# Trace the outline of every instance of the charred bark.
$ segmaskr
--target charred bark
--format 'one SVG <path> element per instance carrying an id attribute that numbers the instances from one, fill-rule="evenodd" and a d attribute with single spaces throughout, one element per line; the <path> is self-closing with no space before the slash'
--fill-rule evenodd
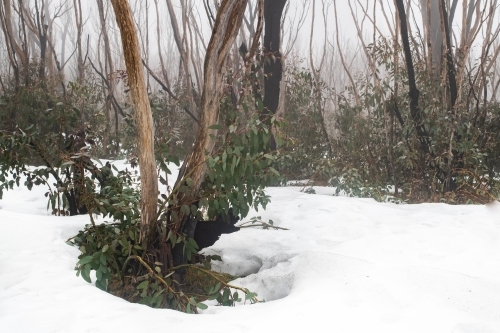
<path id="1" fill-rule="evenodd" d="M 404 6 L 404 0 L 395 0 L 400 20 L 401 37 L 405 58 L 408 75 L 410 106 L 410 114 L 415 126 L 420 144 L 421 150 L 426 153 L 431 153 L 430 148 L 429 135 L 424 125 L 421 111 L 419 107 L 419 97 L 420 93 L 417 87 L 416 82 L 415 73 L 409 39 L 407 23 L 407 18 Z"/>

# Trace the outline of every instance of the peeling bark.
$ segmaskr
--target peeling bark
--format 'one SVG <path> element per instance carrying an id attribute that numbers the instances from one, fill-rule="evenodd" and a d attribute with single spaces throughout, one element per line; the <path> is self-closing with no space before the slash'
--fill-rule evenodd
<path id="1" fill-rule="evenodd" d="M 206 172 L 206 154 L 211 152 L 215 142 L 210 136 L 210 134 L 216 134 L 216 130 L 209 129 L 210 126 L 216 124 L 218 120 L 220 101 L 222 89 L 224 64 L 241 24 L 248 0 L 224 0 L 220 5 L 214 25 L 211 38 L 207 48 L 204 65 L 204 80 L 203 91 L 201 99 L 201 105 L 200 122 L 193 151 L 185 164 L 184 173 L 180 175 L 178 181 L 184 181 L 183 177 L 187 175 L 192 179 L 193 185 L 190 190 L 189 194 L 182 196 L 180 200 L 181 204 L 195 202 Z M 178 229 L 182 226 L 186 218 L 182 212 L 179 213 Z"/>
<path id="2" fill-rule="evenodd" d="M 152 228 L 156 223 L 158 192 L 158 181 L 154 151 L 154 132 L 152 116 L 143 72 L 141 62 L 141 57 L 138 39 L 131 10 L 127 0 L 111 0 L 114 10 L 118 26 L 120 30 L 123 50 L 128 77 L 128 81 L 132 100 L 135 110 L 135 115 L 137 130 L 137 136 L 139 163 L 141 174 L 141 240 L 145 240 Z"/>

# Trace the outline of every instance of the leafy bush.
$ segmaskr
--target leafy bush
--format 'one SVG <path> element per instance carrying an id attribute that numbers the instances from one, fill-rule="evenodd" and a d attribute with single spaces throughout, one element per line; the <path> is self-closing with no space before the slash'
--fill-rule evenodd
<path id="1" fill-rule="evenodd" d="M 188 312 L 197 312 L 196 308 L 205 308 L 204 304 L 199 302 L 199 297 L 191 297 L 186 289 L 179 285 L 176 276 L 181 270 L 195 270 L 211 277 L 212 284 L 206 287 L 204 299 L 216 299 L 220 305 L 233 305 L 241 300 L 238 292 L 245 294 L 245 299 L 251 302 L 257 302 L 256 294 L 245 289 L 230 285 L 215 273 L 210 271 L 210 261 L 221 258 L 211 257 L 203 259 L 204 268 L 191 264 L 166 268 L 159 256 L 152 255 L 150 246 L 158 246 L 149 244 L 146 248 L 139 235 L 138 194 L 134 192 L 138 196 L 126 196 L 127 201 L 123 200 L 117 203 L 118 198 L 99 197 L 100 193 L 96 193 L 95 207 L 101 214 L 113 216 L 114 222 L 97 225 L 93 222 L 69 241 L 82 252 L 76 267 L 77 271 L 86 281 L 90 282 L 90 271 L 96 271 L 96 285 L 100 288 L 106 290 L 111 282 L 112 289 L 130 290 L 127 295 L 122 295 L 128 299 L 155 307 L 169 307 Z M 235 216 L 245 217 L 251 207 L 266 206 L 270 199 L 262 189 L 270 182 L 276 182 L 280 174 L 271 166 L 278 156 L 274 153 L 264 153 L 270 141 L 271 132 L 269 125 L 261 120 L 257 114 L 249 115 L 246 125 L 237 124 L 237 118 L 219 138 L 216 149 L 206 160 L 208 171 L 200 193 L 198 202 L 180 207 L 182 212 L 197 219 L 211 219 L 220 214 L 227 216 L 230 212 Z M 178 249 L 189 259 L 197 258 L 198 246 L 186 230 L 177 230 L 168 224 L 168 219 L 175 221 L 179 195 L 189 190 L 192 184 L 188 174 L 168 195 L 163 194 L 159 200 L 159 230 L 173 250 Z M 120 187 L 114 182 L 104 189 L 118 196 L 130 187 L 131 183 Z M 116 215 L 113 207 L 128 207 L 132 209 L 130 215 Z M 162 157 L 160 165 L 168 173 L 168 166 Z"/>
<path id="2" fill-rule="evenodd" d="M 284 136 L 291 139 L 292 145 L 282 147 L 283 157 L 279 169 L 288 178 L 325 182 L 332 179 L 338 191 L 342 191 L 349 195 L 373 197 L 378 200 L 386 200 L 388 195 L 387 189 L 390 184 L 397 189 L 395 195 L 410 202 L 441 201 L 452 203 L 486 203 L 499 196 L 500 187 L 497 178 L 500 164 L 499 127 L 499 103 L 495 101 L 479 101 L 473 81 L 464 80 L 461 87 L 462 95 L 452 110 L 449 105 L 449 88 L 442 84 L 442 71 L 428 69 L 426 62 L 414 56 L 417 84 L 420 93 L 419 104 L 428 141 L 429 151 L 422 151 L 421 141 L 410 112 L 407 83 L 408 79 L 404 59 L 400 50 L 393 50 L 393 42 L 381 37 L 376 44 L 370 46 L 370 51 L 374 54 L 377 67 L 378 81 L 358 75 L 355 87 L 347 87 L 339 93 L 332 93 L 307 70 L 298 70 L 292 65 L 287 74 L 287 86 Z M 332 119 L 325 119 L 323 98 L 333 95 L 336 105 L 336 111 Z M 334 124 L 330 140 L 323 129 L 326 123 Z M 416 54 L 421 53 L 417 45 L 412 45 Z M 472 67 L 470 75 L 474 76 L 477 67 Z M 398 66 L 394 61 L 395 56 L 399 57 Z M 398 93 L 394 90 L 395 84 L 400 88 Z"/>

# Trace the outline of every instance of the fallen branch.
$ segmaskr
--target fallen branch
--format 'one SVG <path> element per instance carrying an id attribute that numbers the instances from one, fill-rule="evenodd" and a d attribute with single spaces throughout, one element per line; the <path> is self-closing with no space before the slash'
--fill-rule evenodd
<path id="1" fill-rule="evenodd" d="M 244 288 L 232 285 L 225 282 L 210 271 L 195 265 L 189 264 L 183 264 L 185 265 L 180 265 L 176 267 L 171 268 L 170 271 L 174 271 L 181 268 L 185 268 L 194 269 L 202 272 L 208 275 L 220 283 L 225 287 L 241 291 L 246 295 L 250 293 L 250 291 L 246 288 Z M 258 303 L 262 301 L 258 300 L 254 295 L 250 300 L 254 303 Z"/>

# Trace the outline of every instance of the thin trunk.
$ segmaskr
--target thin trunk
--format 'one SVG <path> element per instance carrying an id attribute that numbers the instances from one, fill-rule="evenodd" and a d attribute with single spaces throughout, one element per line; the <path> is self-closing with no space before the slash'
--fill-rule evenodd
<path id="1" fill-rule="evenodd" d="M 356 105 L 360 105 L 361 103 L 360 98 L 355 81 L 345 60 L 340 43 L 338 19 L 337 14 L 336 1 L 333 1 L 334 6 L 334 10 L 336 30 L 336 43 L 339 54 L 340 59 L 345 72 L 347 75 L 349 79 L 354 95 Z"/>
<path id="2" fill-rule="evenodd" d="M 164 80 L 167 87 L 170 87 L 170 81 L 166 69 L 163 57 L 163 54 L 161 46 L 161 37 L 160 20 L 158 4 L 158 0 L 155 0 L 156 15 L 157 33 L 157 44 L 158 52 L 163 79 Z"/>
<path id="3" fill-rule="evenodd" d="M 402 41 L 408 75 L 410 106 L 410 113 L 416 129 L 421 148 L 424 153 L 430 153 L 430 147 L 429 136 L 423 122 L 421 111 L 419 107 L 419 97 L 420 93 L 416 85 L 415 73 L 409 39 L 407 24 L 407 18 L 404 6 L 405 6 L 403 0 L 394 0 L 399 14 L 400 21 L 401 39 Z"/>
<path id="4" fill-rule="evenodd" d="M 185 41 L 186 31 L 183 32 L 183 37 L 181 37 L 179 26 L 172 2 L 172 0 L 166 0 L 168 10 L 170 18 L 174 39 L 176 45 L 180 55 L 180 59 L 183 71 L 185 82 L 188 101 L 191 110 L 196 110 L 196 104 L 194 100 L 192 85 L 192 81 L 189 66 L 190 61 L 189 50 L 187 49 Z M 187 20 L 186 12 L 184 8 L 184 2 L 180 2 L 183 8 L 182 12 L 183 18 L 183 22 L 185 25 L 185 20 Z"/>
<path id="5" fill-rule="evenodd" d="M 74 11 L 76 24 L 77 34 L 76 40 L 77 50 L 77 76 L 79 84 L 83 84 L 84 78 L 84 71 L 82 42 L 83 26 L 82 17 L 81 0 L 73 0 L 74 6 Z"/>
<path id="6" fill-rule="evenodd" d="M 105 71 L 104 71 L 107 76 L 108 86 L 107 84 L 108 90 L 105 106 L 105 110 L 106 128 L 103 139 L 104 153 L 109 156 L 109 150 L 112 122 L 111 118 L 112 106 L 112 96 L 114 93 L 114 81 L 112 77 L 114 71 L 114 67 L 112 59 L 111 50 L 105 17 L 103 0 L 96 0 L 98 9 L 101 28 L 101 32 L 103 37 L 104 48 L 105 66 Z M 115 128 L 115 134 L 116 146 L 118 143 L 118 135 Z M 118 116 L 115 110 L 115 117 Z"/>
<path id="7" fill-rule="evenodd" d="M 283 71 L 280 48 L 281 40 L 281 19 L 286 0 L 264 0 L 264 42 L 263 47 L 265 53 L 270 59 L 264 63 L 264 97 L 263 104 L 264 106 L 263 115 L 274 115 L 278 109 L 280 97 L 280 88 Z M 271 150 L 276 150 L 276 143 L 273 135 L 271 142 Z"/>
<path id="8" fill-rule="evenodd" d="M 44 82 L 45 78 L 46 60 L 47 38 L 47 34 L 48 26 L 44 19 L 45 15 L 41 14 L 38 5 L 38 1 L 35 1 L 35 7 L 36 23 L 38 32 L 38 36 L 40 49 L 40 60 L 38 74 L 39 72 L 39 79 L 41 80 L 44 87 L 46 86 Z M 45 4 L 42 2 L 42 6 Z"/>

